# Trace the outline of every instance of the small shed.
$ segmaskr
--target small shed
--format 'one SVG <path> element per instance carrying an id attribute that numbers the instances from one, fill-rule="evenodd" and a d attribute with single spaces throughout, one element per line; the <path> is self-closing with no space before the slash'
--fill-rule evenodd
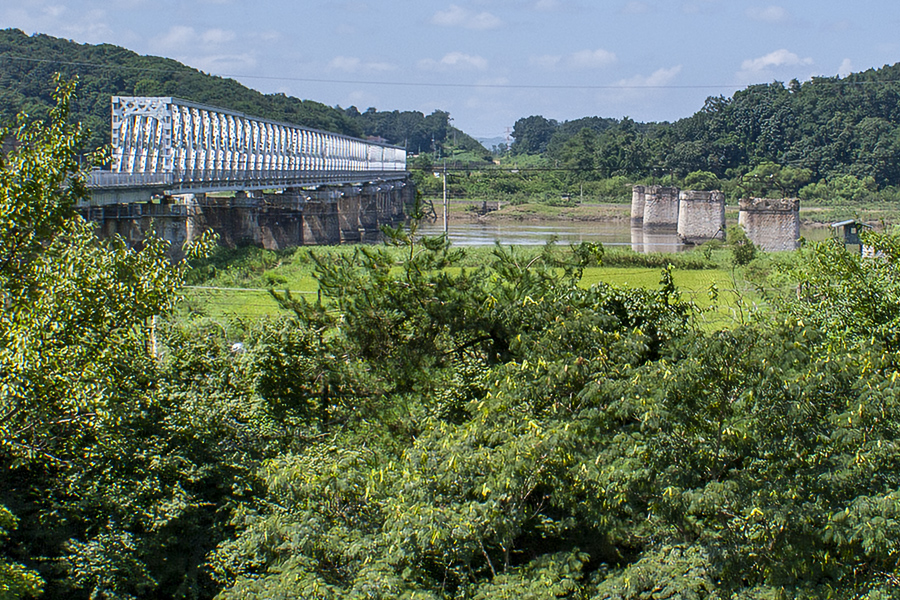
<path id="1" fill-rule="evenodd" d="M 871 229 L 871 226 L 855 220 L 845 220 L 847 221 L 836 222 L 831 224 L 836 239 L 842 240 L 845 246 L 849 250 L 854 250 L 865 254 L 865 249 L 862 244 L 860 237 L 860 232 L 865 229 Z"/>

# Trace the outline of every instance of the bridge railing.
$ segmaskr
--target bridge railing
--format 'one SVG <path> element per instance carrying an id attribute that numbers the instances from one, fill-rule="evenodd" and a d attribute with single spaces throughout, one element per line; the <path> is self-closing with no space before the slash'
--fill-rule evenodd
<path id="1" fill-rule="evenodd" d="M 92 171 L 87 179 L 87 186 L 90 188 L 107 188 L 164 187 L 170 185 L 174 182 L 174 175 L 171 173 L 121 173 L 106 171 Z"/>
<path id="2" fill-rule="evenodd" d="M 353 183 L 366 183 L 372 181 L 405 179 L 406 170 L 363 171 L 286 169 L 243 170 L 221 169 L 191 169 L 189 170 L 176 170 L 172 175 L 171 188 L 180 190 L 225 189 L 252 189 L 296 187 L 310 185 Z"/>

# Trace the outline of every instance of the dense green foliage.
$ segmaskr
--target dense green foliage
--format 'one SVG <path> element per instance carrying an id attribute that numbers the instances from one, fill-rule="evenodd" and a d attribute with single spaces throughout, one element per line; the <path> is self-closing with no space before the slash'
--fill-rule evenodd
<path id="1" fill-rule="evenodd" d="M 86 147 L 98 148 L 109 142 L 111 111 L 110 97 L 114 95 L 171 96 L 241 112 L 254 116 L 357 137 L 371 136 L 381 138 L 392 144 L 425 151 L 438 150 L 455 138 L 458 147 L 484 151 L 476 141 L 449 125 L 449 115 L 439 110 L 428 116 L 416 111 L 379 112 L 372 108 L 361 114 L 355 107 L 343 109 L 279 94 L 265 95 L 245 87 L 234 80 L 208 75 L 170 59 L 139 55 L 117 46 L 80 44 L 40 34 L 29 36 L 18 30 L 0 30 L 0 123 L 12 121 L 18 113 L 27 113 L 33 118 L 45 118 L 53 106 L 52 89 L 48 84 L 53 73 L 62 73 L 66 79 L 79 78 L 82 83 L 77 101 L 73 102 L 72 115 L 93 133 Z"/>
<path id="2" fill-rule="evenodd" d="M 897 198 L 895 187 L 900 185 L 900 136 L 900 85 L 897 81 L 900 64 L 842 77 L 815 77 L 811 81 L 754 85 L 735 93 L 731 98 L 711 97 L 695 115 L 670 123 L 637 124 L 629 119 L 581 119 L 561 124 L 536 115 L 518 120 L 513 131 L 512 154 L 543 154 L 549 164 L 568 171 L 570 180 L 596 180 L 622 176 L 635 180 L 666 181 L 693 188 L 699 171 L 721 179 L 721 187 L 736 197 L 746 193 L 786 193 L 817 201 L 857 201 L 879 195 Z M 768 173 L 789 181 L 788 186 L 748 186 L 745 176 L 768 163 Z M 698 182 L 701 190 L 709 186 L 708 177 Z"/>
<path id="3" fill-rule="evenodd" d="M 441 600 L 663 598 L 900 598 L 900 400 L 900 268 L 900 242 L 894 235 L 868 234 L 876 258 L 862 258 L 833 243 L 806 247 L 783 276 L 800 285 L 752 317 L 723 330 L 700 326 L 665 267 L 656 290 L 580 285 L 585 268 L 604 260 L 604 248 L 591 244 L 529 252 L 500 248 L 474 266 L 442 238 L 421 238 L 413 228 L 390 233 L 391 248 L 363 247 L 311 256 L 321 295 L 314 302 L 271 290 L 284 311 L 280 318 L 227 322 L 201 316 L 174 317 L 187 263 L 170 263 L 164 245 L 152 235 L 141 251 L 101 241 L 70 209 L 84 175 L 76 160 L 85 132 L 65 122 L 71 89 L 62 85 L 50 122 L 21 123 L 0 168 L 0 216 L 5 249 L 0 272 L 0 549 L 0 598 L 115 598 L 416 598 Z"/>

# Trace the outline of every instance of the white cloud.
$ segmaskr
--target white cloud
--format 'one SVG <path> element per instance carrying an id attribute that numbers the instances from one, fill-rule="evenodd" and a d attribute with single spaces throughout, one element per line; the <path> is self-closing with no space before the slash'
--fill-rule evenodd
<path id="1" fill-rule="evenodd" d="M 623 87 L 659 87 L 668 85 L 675 79 L 682 69 L 681 64 L 667 69 L 663 68 L 657 70 L 648 76 L 637 75 L 628 79 L 620 80 L 617 85 Z"/>
<path id="2" fill-rule="evenodd" d="M 381 71 L 379 72 L 392 71 L 397 70 L 397 66 L 393 64 L 385 62 L 366 62 L 366 68 L 371 71 Z"/>
<path id="3" fill-rule="evenodd" d="M 850 59 L 849 58 L 845 58 L 839 67 L 837 72 L 840 77 L 845 77 L 852 73 L 854 68 Z"/>
<path id="4" fill-rule="evenodd" d="M 118 43 L 123 44 L 131 40 L 130 31 L 124 28 L 113 29 L 109 24 L 109 19 L 105 10 L 81 8 L 77 10 L 64 4 L 34 0 L 12 0 L 5 2 L 0 1 L 0 27 L 13 27 L 21 30 L 28 34 L 36 32 L 69 39 L 84 43 Z"/>
<path id="5" fill-rule="evenodd" d="M 772 68 L 776 68 L 805 65 L 810 65 L 814 61 L 810 58 L 801 58 L 797 55 L 785 49 L 780 49 L 759 58 L 744 60 L 741 66 L 742 71 L 752 73 L 758 73 Z"/>
<path id="6" fill-rule="evenodd" d="M 550 70 L 562 67 L 569 70 L 583 70 L 603 68 L 613 64 L 618 60 L 615 53 L 603 49 L 589 50 L 585 49 L 566 56 L 558 55 L 541 55 L 529 57 L 529 64 L 534 67 Z"/>
<path id="7" fill-rule="evenodd" d="M 228 76 L 251 73 L 257 66 L 257 61 L 251 54 L 245 53 L 243 54 L 227 54 L 209 55 L 197 57 L 188 57 L 181 60 L 187 64 L 208 73 Z"/>
<path id="8" fill-rule="evenodd" d="M 593 69 L 605 67 L 616 62 L 616 54 L 603 49 L 596 50 L 582 50 L 571 55 L 568 60 L 569 65 L 573 68 L 578 69 Z"/>
<path id="9" fill-rule="evenodd" d="M 447 10 L 438 12 L 431 18 L 431 23 L 435 25 L 450 27 L 461 27 L 469 29 L 480 30 L 494 29 L 502 25 L 502 21 L 497 17 L 488 12 L 476 13 L 454 4 Z"/>
<path id="10" fill-rule="evenodd" d="M 331 60 L 328 65 L 329 68 L 335 70 L 340 70 L 350 72 L 356 72 L 359 68 L 362 60 L 357 57 L 347 57 L 339 56 Z"/>
<path id="11" fill-rule="evenodd" d="M 365 62 L 361 59 L 357 57 L 352 57 L 338 56 L 331 60 L 328 65 L 329 69 L 349 72 L 370 71 L 376 71 L 381 72 L 395 70 L 395 66 L 391 64 L 383 62 Z"/>
<path id="12" fill-rule="evenodd" d="M 151 41 L 151 46 L 155 51 L 167 56 L 174 54 L 184 53 L 202 47 L 208 52 L 216 50 L 220 46 L 230 44 L 238 38 L 235 32 L 216 28 L 210 29 L 200 32 L 189 26 L 176 25 L 171 27 L 165 34 Z M 244 56 L 242 55 L 217 55 L 221 56 Z"/>
<path id="13" fill-rule="evenodd" d="M 208 44 L 220 44 L 232 42 L 236 37 L 234 32 L 220 29 L 211 29 L 204 32 L 201 36 L 203 43 Z"/>
<path id="14" fill-rule="evenodd" d="M 486 70 L 488 65 L 487 60 L 482 57 L 470 55 L 459 52 L 451 52 L 443 57 L 441 61 L 441 65 L 452 67 L 474 68 L 480 70 Z"/>
<path id="15" fill-rule="evenodd" d="M 478 70 L 486 70 L 488 66 L 487 60 L 482 57 L 475 55 L 471 55 L 460 52 L 451 52 L 444 56 L 439 62 L 432 59 L 423 59 L 418 62 L 419 68 L 425 70 L 446 70 L 453 69 L 457 70 L 462 69 L 469 70 L 473 69 Z"/>
<path id="16" fill-rule="evenodd" d="M 190 45 L 192 41 L 196 40 L 197 34 L 193 27 L 177 25 L 172 27 L 161 37 L 156 39 L 151 42 L 152 46 L 158 51 L 164 54 L 172 52 L 177 52 Z"/>
<path id="17" fill-rule="evenodd" d="M 62 16 L 66 11 L 66 7 L 61 5 L 53 5 L 49 6 L 43 7 L 41 12 L 46 16 L 53 18 L 58 18 Z"/>
<path id="18" fill-rule="evenodd" d="M 786 9 L 780 6 L 776 6 L 772 5 L 764 8 L 752 8 L 747 10 L 747 16 L 754 20 L 772 24 L 782 24 L 790 21 L 790 16 Z"/>

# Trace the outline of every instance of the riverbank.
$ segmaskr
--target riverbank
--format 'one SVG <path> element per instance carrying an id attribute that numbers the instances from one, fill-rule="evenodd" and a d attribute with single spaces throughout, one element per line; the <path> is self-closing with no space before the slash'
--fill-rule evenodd
<path id="1" fill-rule="evenodd" d="M 500 203 L 499 209 L 496 202 L 486 203 L 457 202 L 450 202 L 448 221 L 454 223 L 486 223 L 510 221 L 553 221 L 584 222 L 599 221 L 605 222 L 630 220 L 630 205 L 620 204 L 587 204 L 575 206 L 552 206 L 545 204 L 516 204 Z M 442 207 L 435 203 L 435 212 L 438 221 L 443 219 Z"/>

